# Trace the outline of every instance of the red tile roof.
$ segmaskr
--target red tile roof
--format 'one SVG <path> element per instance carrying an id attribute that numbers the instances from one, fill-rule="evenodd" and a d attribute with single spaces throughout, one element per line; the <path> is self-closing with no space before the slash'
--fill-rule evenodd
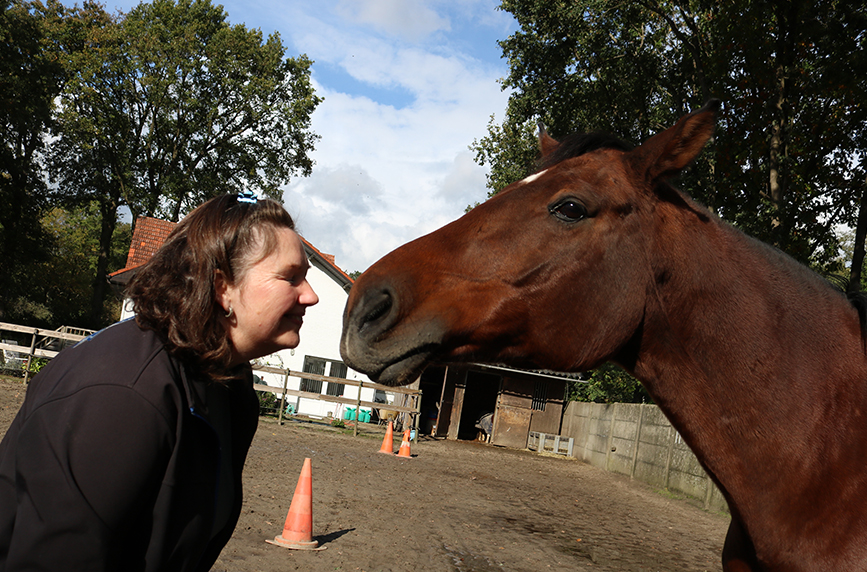
<path id="1" fill-rule="evenodd" d="M 302 241 L 308 248 L 310 250 L 317 254 L 344 278 L 350 283 L 355 282 L 349 275 L 337 266 L 335 261 L 336 259 L 334 255 L 323 253 L 316 248 L 308 241 L 302 237 L 300 237 Z"/>
<path id="2" fill-rule="evenodd" d="M 137 267 L 148 261 L 162 245 L 176 225 L 176 223 L 148 217 L 140 217 L 136 223 L 128 256 L 125 270 Z"/>

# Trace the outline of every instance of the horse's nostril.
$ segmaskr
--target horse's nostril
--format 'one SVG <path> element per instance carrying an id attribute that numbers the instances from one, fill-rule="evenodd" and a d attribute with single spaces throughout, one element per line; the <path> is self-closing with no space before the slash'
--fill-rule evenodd
<path id="1" fill-rule="evenodd" d="M 359 324 L 359 330 L 362 330 L 378 321 L 388 314 L 393 305 L 393 299 L 391 295 L 388 291 L 382 291 L 379 295 L 377 300 L 374 301 L 373 306 L 369 311 L 364 314 Z"/>

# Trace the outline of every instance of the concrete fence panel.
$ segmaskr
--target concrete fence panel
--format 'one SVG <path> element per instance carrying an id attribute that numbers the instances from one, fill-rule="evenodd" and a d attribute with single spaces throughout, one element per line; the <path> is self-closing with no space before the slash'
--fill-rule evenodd
<path id="1" fill-rule="evenodd" d="M 698 500 L 709 510 L 728 511 L 725 500 L 704 471 L 693 454 L 659 408 L 649 404 L 605 404 L 570 402 L 564 414 L 561 436 L 574 439 L 573 456 L 594 466 L 639 480 L 652 486 L 677 492 Z"/>

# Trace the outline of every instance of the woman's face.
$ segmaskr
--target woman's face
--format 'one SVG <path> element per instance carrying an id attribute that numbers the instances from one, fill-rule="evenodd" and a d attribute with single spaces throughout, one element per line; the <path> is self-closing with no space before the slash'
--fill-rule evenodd
<path id="1" fill-rule="evenodd" d="M 286 228 L 274 229 L 276 241 L 274 250 L 250 266 L 236 285 L 228 285 L 220 277 L 216 283 L 218 299 L 225 310 L 232 309 L 233 315 L 225 319 L 225 325 L 234 350 L 234 363 L 237 364 L 270 354 L 281 349 L 296 347 L 300 340 L 299 333 L 307 307 L 315 305 L 319 300 L 306 278 L 309 266 L 300 238 L 294 231 Z"/>

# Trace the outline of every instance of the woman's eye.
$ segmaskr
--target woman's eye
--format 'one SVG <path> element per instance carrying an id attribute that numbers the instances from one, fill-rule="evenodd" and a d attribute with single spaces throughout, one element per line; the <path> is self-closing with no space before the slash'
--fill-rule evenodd
<path id="1" fill-rule="evenodd" d="M 566 200 L 550 208 L 550 212 L 562 220 L 569 222 L 579 221 L 587 216 L 586 208 L 580 203 L 574 200 Z"/>

